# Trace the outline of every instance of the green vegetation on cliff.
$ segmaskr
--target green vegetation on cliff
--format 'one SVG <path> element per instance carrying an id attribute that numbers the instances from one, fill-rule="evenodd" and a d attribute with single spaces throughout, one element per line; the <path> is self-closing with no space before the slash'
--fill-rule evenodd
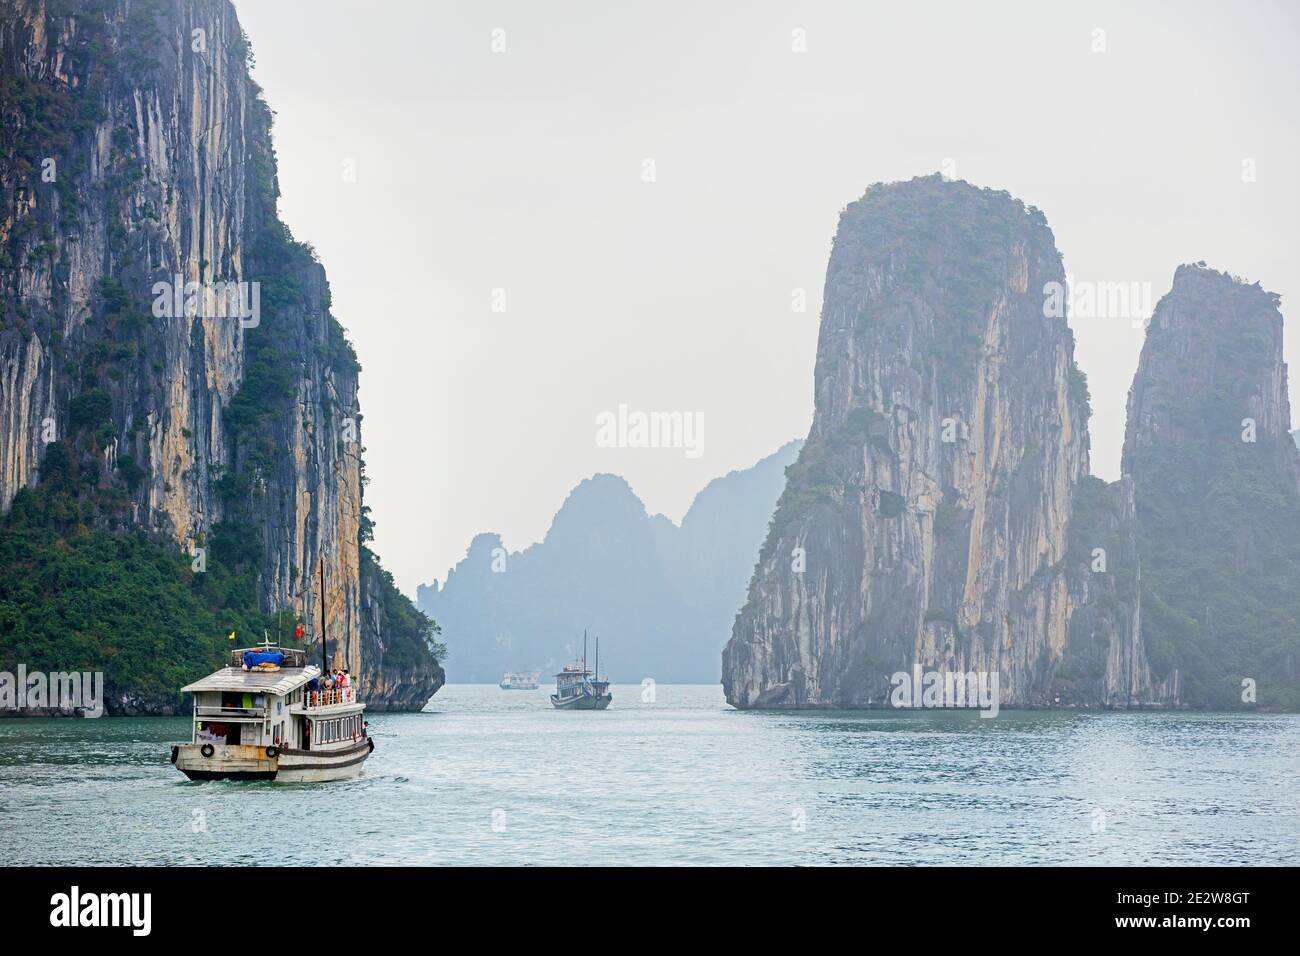
<path id="1" fill-rule="evenodd" d="M 354 491 L 354 459 L 334 430 L 342 419 L 356 426 L 357 356 L 331 309 L 325 275 L 310 244 L 297 242 L 277 214 L 278 187 L 269 108 L 252 80 L 238 68 L 252 57 L 229 4 L 177 4 L 143 0 L 50 0 L 17 6 L 0 65 L 0 178 L 13 198 L 0 249 L 0 343 L 9 367 L 40 369 L 0 398 L 40 394 L 44 404 L 4 404 L 26 464 L 41 471 L 38 484 L 20 490 L 0 524 L 0 667 L 104 670 L 112 708 L 124 713 L 166 710 L 180 702 L 178 687 L 220 665 L 232 630 L 241 644 L 293 633 L 293 613 L 272 608 L 300 590 L 304 571 L 281 562 L 300 487 L 311 487 L 313 527 L 332 529 L 339 490 Z M 260 321 L 230 334 L 150 314 L 154 283 L 177 272 L 200 280 L 250 280 L 260 291 Z M 364 635 L 372 659 L 436 671 L 435 625 L 417 612 L 367 550 L 361 566 L 374 620 L 392 633 Z M 145 141 L 161 135 L 173 162 L 146 168 Z M 221 80 L 195 93 L 191 52 Z M 208 50 L 185 50 L 192 20 L 205 24 Z M 164 221 L 168 206 L 187 233 L 172 246 Z M 170 104 L 161 117 L 137 109 L 142 100 Z M 220 129 L 222 160 L 213 162 L 208 136 Z M 31 474 L 10 467 L 8 494 Z M 69 255 L 73 248 L 103 252 L 98 262 Z M 205 235 L 196 256 L 188 243 L 190 229 Z M 196 156 L 203 164 L 201 182 L 190 181 Z M 363 517 L 359 543 L 364 545 L 372 525 Z"/>
<path id="2" fill-rule="evenodd" d="M 1211 269 L 1183 266 L 1177 272 L 1172 292 L 1161 301 L 1151 322 L 1131 401 L 1124 469 L 1134 477 L 1141 558 L 1143 635 L 1154 678 L 1165 679 L 1178 672 L 1182 702 L 1199 707 L 1300 709 L 1300 495 L 1296 447 L 1287 430 L 1266 428 L 1266 422 L 1285 423 L 1288 403 L 1281 351 L 1282 320 L 1276 296 Z M 1255 682 L 1255 701 L 1243 694 L 1246 679 Z"/>
<path id="3" fill-rule="evenodd" d="M 377 603 L 378 629 L 384 636 L 384 647 L 381 667 L 385 669 L 414 670 L 426 665 L 430 657 L 440 663 L 446 658 L 447 646 L 437 640 L 442 630 L 433 620 L 413 605 L 397 588 L 391 574 L 381 566 L 375 554 L 364 545 L 361 550 L 361 580 L 372 582 L 372 596 Z"/>
<path id="4" fill-rule="evenodd" d="M 1163 675 L 1180 670 L 1183 700 L 1195 706 L 1241 707 L 1244 677 L 1258 682 L 1258 703 L 1270 707 L 1300 708 L 1300 691 L 1294 679 L 1300 647 L 1300 536 L 1300 502 L 1292 489 L 1281 488 L 1267 463 L 1271 449 L 1237 443 L 1204 448 L 1165 449 L 1147 464 L 1148 490 L 1139 497 L 1143 580 L 1143 632 L 1153 673 Z M 1185 487 L 1189 479 L 1201 487 Z"/>
<path id="5" fill-rule="evenodd" d="M 193 559 L 138 532 L 113 533 L 96 524 L 101 508 L 108 507 L 88 475 L 72 467 L 72 457 L 61 443 L 48 447 L 39 485 L 16 495 L 9 513 L 0 522 L 0 670 L 14 671 L 19 664 L 41 671 L 87 670 L 104 672 L 110 712 L 162 712 L 181 704 L 180 687 L 218 667 L 231 646 L 227 636 L 232 630 L 241 644 L 260 640 L 263 632 L 292 634 L 293 621 L 287 613 L 281 621 L 258 610 L 253 577 L 234 571 L 225 554 L 229 547 L 214 540 L 202 574 L 193 570 Z"/>

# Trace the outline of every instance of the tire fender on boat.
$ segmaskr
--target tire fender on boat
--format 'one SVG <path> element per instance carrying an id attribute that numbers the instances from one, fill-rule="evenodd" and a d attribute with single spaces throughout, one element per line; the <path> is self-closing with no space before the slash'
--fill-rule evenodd
<path id="1" fill-rule="evenodd" d="M 173 746 L 171 750 L 170 759 L 171 763 L 175 764 L 178 758 L 178 754 L 179 750 L 178 746 Z"/>
<path id="2" fill-rule="evenodd" d="M 277 746 L 272 745 L 267 747 L 265 751 L 267 758 L 273 759 L 278 757 L 280 751 Z"/>
<path id="3" fill-rule="evenodd" d="M 211 758 L 215 752 L 214 746 L 210 743 L 206 743 L 201 746 L 200 752 L 204 758 Z"/>
<path id="4" fill-rule="evenodd" d="M 369 753 L 373 753 L 375 746 L 373 738 L 368 738 Z"/>

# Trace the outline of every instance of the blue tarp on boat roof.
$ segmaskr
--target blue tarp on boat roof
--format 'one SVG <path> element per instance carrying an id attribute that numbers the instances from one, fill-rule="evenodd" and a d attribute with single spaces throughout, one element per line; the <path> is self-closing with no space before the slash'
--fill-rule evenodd
<path id="1" fill-rule="evenodd" d="M 273 664 L 279 666 L 284 662 L 284 654 L 278 651 L 249 651 L 243 653 L 243 665 L 247 670 L 261 664 Z"/>

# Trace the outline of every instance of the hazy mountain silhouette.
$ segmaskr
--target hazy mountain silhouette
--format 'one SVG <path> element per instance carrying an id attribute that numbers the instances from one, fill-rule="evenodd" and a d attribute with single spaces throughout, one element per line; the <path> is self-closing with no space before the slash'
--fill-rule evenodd
<path id="1" fill-rule="evenodd" d="M 452 651 L 447 665 L 452 681 L 496 682 L 506 670 L 539 669 L 547 675 L 582 650 L 582 630 L 601 638 L 601 669 L 617 682 L 638 682 L 647 677 L 662 682 L 714 682 L 720 678 L 720 653 L 740 606 L 770 519 L 785 482 L 784 468 L 795 460 L 802 442 L 794 441 L 749 468 L 712 480 L 697 496 L 679 527 L 663 515 L 650 515 L 624 479 L 600 473 L 579 483 L 563 502 L 543 540 L 520 552 L 509 552 L 498 534 L 478 534 L 445 581 L 418 588 L 418 605 L 436 618 Z"/>

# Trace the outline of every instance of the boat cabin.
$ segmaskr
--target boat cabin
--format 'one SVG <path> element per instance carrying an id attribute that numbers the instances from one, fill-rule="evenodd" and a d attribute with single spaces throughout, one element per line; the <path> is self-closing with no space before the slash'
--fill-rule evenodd
<path id="1" fill-rule="evenodd" d="M 593 673 L 584 663 L 576 662 L 572 664 L 565 665 L 561 671 L 555 675 L 557 687 L 556 696 L 562 699 L 579 696 L 583 693 L 585 688 Z"/>
<path id="2" fill-rule="evenodd" d="M 307 750 L 332 749 L 330 745 L 350 745 L 364 738 L 363 708 L 357 704 L 353 687 L 326 689 L 319 686 L 320 668 L 306 664 L 304 651 L 278 648 L 270 652 L 263 649 L 233 650 L 229 666 L 183 688 L 193 696 L 193 726 L 191 742 Z"/>

